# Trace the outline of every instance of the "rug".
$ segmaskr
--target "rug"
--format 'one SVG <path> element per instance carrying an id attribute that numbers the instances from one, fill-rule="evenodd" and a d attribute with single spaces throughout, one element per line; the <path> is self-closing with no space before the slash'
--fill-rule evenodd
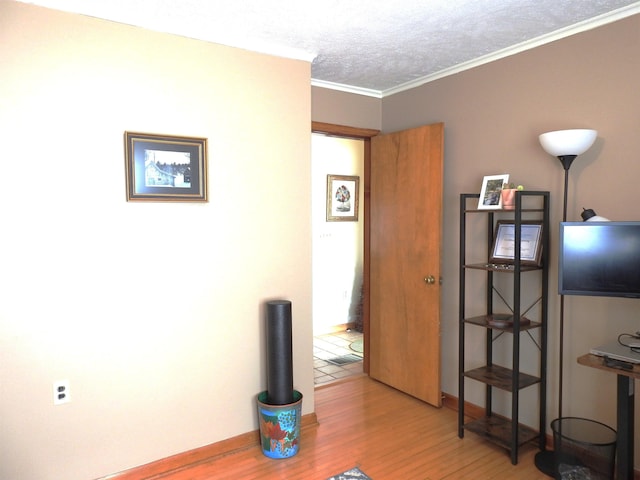
<path id="1" fill-rule="evenodd" d="M 328 359 L 326 361 L 335 365 L 341 366 L 362 361 L 362 357 L 354 354 L 345 355 Z"/>
<path id="2" fill-rule="evenodd" d="M 354 466 L 354 468 L 337 475 L 331 477 L 326 480 L 370 480 L 372 479 L 368 476 L 358 468 Z"/>
<path id="3" fill-rule="evenodd" d="M 359 353 L 363 353 L 364 349 L 363 344 L 363 339 L 360 339 L 355 341 L 350 344 L 350 349 L 354 351 Z"/>

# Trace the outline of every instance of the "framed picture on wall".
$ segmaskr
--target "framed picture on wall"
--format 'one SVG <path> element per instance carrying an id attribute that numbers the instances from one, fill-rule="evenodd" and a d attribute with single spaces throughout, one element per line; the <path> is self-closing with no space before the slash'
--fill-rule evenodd
<path id="1" fill-rule="evenodd" d="M 186 202 L 207 202 L 207 138 L 173 136 L 131 132 L 125 132 L 125 160 L 127 201 L 163 201 Z"/>
<path id="2" fill-rule="evenodd" d="M 330 175 L 327 178 L 326 221 L 358 221 L 359 191 L 359 176 Z"/>
<path id="3" fill-rule="evenodd" d="M 501 209 L 502 207 L 501 191 L 504 183 L 508 183 L 509 178 L 509 174 L 496 175 L 484 176 L 479 199 L 478 209 Z"/>

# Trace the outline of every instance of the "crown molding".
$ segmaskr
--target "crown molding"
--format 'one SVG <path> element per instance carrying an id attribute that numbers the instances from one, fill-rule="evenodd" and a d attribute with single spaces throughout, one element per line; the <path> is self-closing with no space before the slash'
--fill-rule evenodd
<path id="1" fill-rule="evenodd" d="M 314 86 L 319 87 L 351 93 L 379 98 L 382 98 L 384 92 L 377 90 L 364 88 L 341 84 L 337 83 L 314 79 L 312 77 L 311 81 L 311 85 Z"/>

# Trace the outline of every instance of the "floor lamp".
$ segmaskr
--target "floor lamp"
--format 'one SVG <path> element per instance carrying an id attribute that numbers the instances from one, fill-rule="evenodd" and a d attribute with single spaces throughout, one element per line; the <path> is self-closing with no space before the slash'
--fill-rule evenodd
<path id="1" fill-rule="evenodd" d="M 559 159 L 564 169 L 564 193 L 562 222 L 567 221 L 567 201 L 569 170 L 574 159 L 579 155 L 587 151 L 593 145 L 598 131 L 585 129 L 573 129 L 548 132 L 539 136 L 539 141 L 546 152 Z M 558 416 L 562 417 L 563 382 L 564 304 L 564 296 L 560 295 L 559 333 L 558 382 Z M 540 451 L 535 458 L 535 463 L 538 469 L 551 477 L 555 477 L 556 469 L 556 459 L 553 451 Z"/>

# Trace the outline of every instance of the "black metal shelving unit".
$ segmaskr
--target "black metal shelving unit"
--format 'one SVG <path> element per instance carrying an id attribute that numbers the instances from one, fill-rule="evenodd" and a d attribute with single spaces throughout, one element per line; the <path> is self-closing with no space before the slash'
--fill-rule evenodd
<path id="1" fill-rule="evenodd" d="M 509 450 L 512 464 L 517 464 L 519 447 L 528 442 L 538 440 L 540 449 L 545 449 L 548 292 L 549 214 L 549 192 L 524 190 L 516 193 L 514 210 L 477 210 L 479 194 L 460 194 L 460 201 L 459 369 L 458 436 L 463 439 L 465 430 L 471 431 Z M 507 266 L 489 262 L 494 238 L 494 232 L 499 220 L 513 222 L 514 242 L 513 262 Z M 542 223 L 541 239 L 542 253 L 540 265 L 521 264 L 521 225 L 531 221 Z M 469 282 L 468 275 L 471 270 L 486 271 L 486 311 L 479 315 L 467 317 L 466 306 L 466 290 Z M 539 426 L 536 430 L 519 422 L 520 391 L 537 384 L 539 388 Z M 471 367 L 465 364 L 466 328 L 481 328 L 486 330 L 485 350 L 486 354 L 484 364 Z M 465 381 L 479 382 L 485 385 L 484 416 L 470 420 L 465 413 Z M 538 372 L 531 374 L 522 372 L 520 358 L 521 334 L 525 334 L 540 350 Z M 494 363 L 494 341 L 506 334 L 512 336 L 512 352 L 511 365 L 504 366 Z M 539 289 L 537 316 L 534 320 L 524 317 L 527 312 L 521 302 L 522 287 L 526 287 Z M 509 392 L 511 397 L 510 416 L 497 414 L 493 411 L 494 389 Z M 486 241 L 487 256 L 475 262 L 467 258 L 470 242 Z M 512 322 L 502 322 L 494 308 L 494 299 L 496 295 L 505 302 L 510 302 Z M 486 215 L 485 241 L 481 232 L 468 232 L 468 215 Z M 495 284 L 498 276 L 511 276 L 513 294 L 507 298 L 499 293 Z M 542 273 L 534 279 L 523 280 L 530 271 Z M 539 332 L 538 339 L 533 337 Z M 473 222 L 476 229 L 478 222 Z"/>

